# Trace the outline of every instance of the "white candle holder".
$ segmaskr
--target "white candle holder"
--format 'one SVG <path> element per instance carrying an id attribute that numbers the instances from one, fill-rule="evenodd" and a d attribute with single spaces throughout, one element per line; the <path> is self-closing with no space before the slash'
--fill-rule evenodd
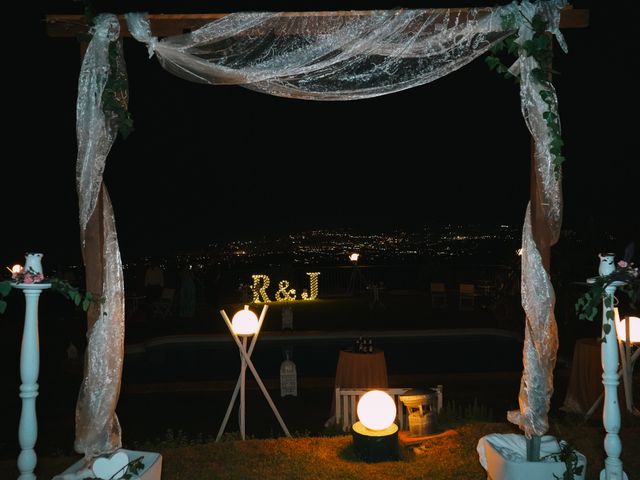
<path id="1" fill-rule="evenodd" d="M 604 442 L 604 447 L 606 454 L 605 467 L 600 473 L 600 480 L 629 480 L 623 469 L 623 464 L 620 458 L 622 443 L 618 433 L 621 425 L 621 416 L 617 391 L 619 383 L 619 362 L 616 329 L 614 322 L 614 296 L 616 289 L 625 283 L 620 281 L 614 281 L 605 286 L 605 295 L 602 301 L 602 330 L 601 359 L 603 371 L 602 380 L 604 387 L 603 425 L 607 433 Z M 613 264 L 613 254 L 600 254 L 599 275 L 604 276 L 609 275 L 615 268 Z M 596 278 L 589 278 L 586 283 L 591 284 L 595 283 Z"/>
<path id="2" fill-rule="evenodd" d="M 25 298 L 25 316 L 20 356 L 20 375 L 21 379 L 20 396 L 22 403 L 18 435 L 21 451 L 18 457 L 17 463 L 20 474 L 19 480 L 36 480 L 34 472 L 37 462 L 35 447 L 37 439 L 37 432 L 36 397 L 38 396 L 39 354 L 38 311 L 39 297 L 42 291 L 51 288 L 51 284 L 47 283 L 16 283 L 11 286 L 23 291 Z M 35 273 L 42 273 L 41 260 L 42 254 L 26 254 L 25 272 L 28 266 Z"/>

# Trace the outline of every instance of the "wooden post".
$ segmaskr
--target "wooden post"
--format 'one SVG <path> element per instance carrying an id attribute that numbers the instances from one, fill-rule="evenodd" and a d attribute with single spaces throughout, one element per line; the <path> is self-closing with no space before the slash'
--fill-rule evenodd
<path id="1" fill-rule="evenodd" d="M 213 21 L 225 17 L 227 13 L 201 14 L 156 14 L 150 13 L 149 16 L 152 35 L 159 37 L 178 35 L 197 29 Z M 51 37 L 64 38 L 74 37 L 79 33 L 85 33 L 89 30 L 84 15 L 48 14 L 45 19 L 47 35 Z M 583 9 L 575 9 L 571 6 L 567 6 L 562 10 L 560 20 L 560 28 L 582 28 L 589 25 L 589 10 Z M 370 15 L 372 11 L 360 10 L 344 11 L 284 12 L 283 15 L 289 17 L 339 17 L 362 16 Z M 454 15 L 462 20 L 468 15 L 469 8 L 450 8 L 449 10 Z M 131 37 L 123 15 L 119 15 L 121 37 Z M 446 9 L 428 9 L 434 12 Z M 487 10 L 480 7 L 480 11 Z M 296 28 L 296 24 L 291 27 Z"/>
<path id="2" fill-rule="evenodd" d="M 539 183 L 536 171 L 535 150 L 535 141 L 531 141 L 531 167 L 530 190 L 531 213 L 532 221 L 532 235 L 542 259 L 543 266 L 549 275 L 550 273 L 551 237 L 549 226 L 546 221 L 544 213 L 544 207 L 542 204 L 542 187 Z"/>
<path id="3" fill-rule="evenodd" d="M 550 227 L 546 220 L 544 211 L 542 186 L 539 181 L 536 165 L 536 147 L 535 140 L 532 136 L 531 142 L 530 177 L 530 204 L 532 236 L 541 257 L 542 264 L 547 274 L 551 276 L 550 262 L 551 252 L 551 234 Z M 540 447 L 541 437 L 535 436 L 527 440 L 527 461 L 540 461 Z M 550 63 L 547 75 L 550 82 L 552 77 L 552 66 Z M 553 46 L 552 38 L 550 40 L 548 49 L 552 50 Z M 547 37 L 552 37 L 550 33 Z"/>
<path id="4" fill-rule="evenodd" d="M 246 373 L 247 363 L 245 359 L 246 355 L 247 337 L 243 335 L 242 340 L 241 369 L 240 404 L 240 432 L 242 440 L 245 440 L 245 403 L 246 381 Z"/>
<path id="5" fill-rule="evenodd" d="M 82 250 L 86 276 L 85 283 L 87 291 L 101 296 L 103 291 L 103 277 L 104 267 L 103 248 L 104 244 L 103 205 L 103 192 L 104 186 L 102 183 L 98 196 L 95 208 L 87 223 L 84 235 L 84 242 Z M 89 332 L 99 317 L 101 307 L 99 303 L 93 302 L 87 312 L 87 325 Z"/>
<path id="6" fill-rule="evenodd" d="M 80 232 L 81 236 L 81 241 L 83 261 L 85 268 L 85 287 L 87 291 L 97 295 L 102 296 L 104 263 L 103 252 L 104 243 L 103 204 L 103 192 L 104 184 L 101 184 L 100 190 L 98 194 L 95 208 L 88 221 L 84 232 Z M 87 312 L 87 324 L 88 332 L 93 327 L 100 314 L 100 308 L 99 304 L 92 302 Z M 83 60 L 88 46 L 87 42 L 80 42 L 80 53 L 81 61 Z"/>

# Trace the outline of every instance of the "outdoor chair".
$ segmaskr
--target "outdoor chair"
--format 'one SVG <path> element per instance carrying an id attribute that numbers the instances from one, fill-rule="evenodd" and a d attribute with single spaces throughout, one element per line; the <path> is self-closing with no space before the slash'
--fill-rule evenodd
<path id="1" fill-rule="evenodd" d="M 357 403 L 361 397 L 372 389 L 366 388 L 336 388 L 335 393 L 335 423 L 341 427 L 343 431 L 348 431 L 357 420 L 357 414 L 356 409 Z M 404 430 L 406 423 L 406 414 L 399 398 L 411 388 L 380 388 L 376 390 L 382 390 L 391 396 L 395 401 L 397 408 L 397 412 L 396 423 L 400 430 Z"/>
<path id="2" fill-rule="evenodd" d="M 343 431 L 348 431 L 357 420 L 357 403 L 360 397 L 372 389 L 366 388 L 336 388 L 335 393 L 335 424 L 341 427 Z M 408 414 L 400 398 L 412 388 L 378 388 L 391 396 L 396 404 L 397 412 L 395 423 L 401 431 L 408 429 Z M 433 388 L 436 393 L 436 408 L 439 413 L 442 408 L 443 404 L 443 386 L 439 385 Z"/>

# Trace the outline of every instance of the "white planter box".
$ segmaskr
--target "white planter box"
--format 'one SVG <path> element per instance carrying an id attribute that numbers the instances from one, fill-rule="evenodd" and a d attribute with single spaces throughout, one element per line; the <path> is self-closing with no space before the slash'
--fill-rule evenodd
<path id="1" fill-rule="evenodd" d="M 162 461 L 162 457 L 159 453 L 134 451 L 123 449 L 117 450 L 126 453 L 130 461 L 143 456 L 142 461 L 144 465 L 143 471 L 139 473 L 138 478 L 141 480 L 161 480 Z M 55 479 L 66 480 L 72 480 L 76 478 L 76 473 L 83 469 L 85 460 L 81 459 L 59 475 L 53 478 Z"/>
<path id="2" fill-rule="evenodd" d="M 566 469 L 566 465 L 561 462 L 526 462 L 509 460 L 502 455 L 490 442 L 485 442 L 485 450 L 487 465 L 488 480 L 523 480 L 546 479 L 550 480 L 554 479 L 554 474 L 561 479 Z M 574 475 L 575 480 L 585 480 L 587 459 L 581 453 L 577 452 L 578 460 L 578 464 L 583 466 L 582 475 Z"/>

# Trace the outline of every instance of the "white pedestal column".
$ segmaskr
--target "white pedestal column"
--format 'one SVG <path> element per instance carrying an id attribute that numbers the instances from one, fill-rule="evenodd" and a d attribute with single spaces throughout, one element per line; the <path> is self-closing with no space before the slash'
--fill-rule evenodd
<path id="1" fill-rule="evenodd" d="M 18 480 L 35 480 L 34 470 L 37 463 L 37 457 L 34 449 L 37 437 L 36 397 L 38 396 L 39 352 L 38 317 L 38 305 L 40 293 L 44 290 L 50 288 L 50 284 L 38 283 L 40 284 L 19 284 L 12 287 L 23 290 L 26 303 L 24 324 L 20 358 L 20 374 L 21 378 L 20 395 L 22 402 L 21 414 L 19 424 L 19 442 L 21 449 L 17 462 L 20 473 Z"/>
<path id="2" fill-rule="evenodd" d="M 618 350 L 613 310 L 613 299 L 616 288 L 621 283 L 614 282 L 605 289 L 608 298 L 603 299 L 603 323 L 601 351 L 601 358 L 603 371 L 602 380 L 604 391 L 603 424 L 607 433 L 604 442 L 604 448 L 607 456 L 605 460 L 605 467 L 600 474 L 600 480 L 627 480 L 627 476 L 623 471 L 623 466 L 620 456 L 622 449 L 622 444 L 618 434 L 620 429 L 621 419 L 618 395 L 619 375 L 618 371 L 619 365 Z"/>

